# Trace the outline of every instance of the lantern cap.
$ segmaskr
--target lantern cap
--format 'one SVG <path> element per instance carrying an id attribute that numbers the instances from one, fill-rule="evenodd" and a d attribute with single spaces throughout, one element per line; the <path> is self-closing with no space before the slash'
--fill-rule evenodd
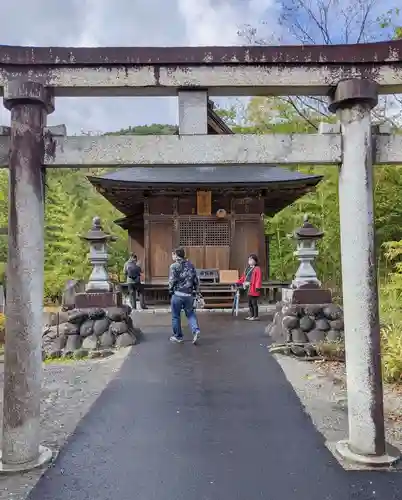
<path id="1" fill-rule="evenodd" d="M 294 231 L 294 235 L 295 239 L 303 240 L 308 239 L 317 240 L 315 239 L 320 239 L 324 236 L 324 232 L 315 227 L 314 225 L 309 222 L 309 218 L 308 214 L 305 214 L 304 217 L 303 225 L 299 228 Z"/>
<path id="2" fill-rule="evenodd" d="M 90 230 L 88 231 L 86 235 L 80 236 L 80 238 L 85 240 L 89 242 L 94 241 L 92 242 L 103 241 L 114 241 L 117 239 L 110 234 L 103 231 L 102 223 L 100 217 L 95 216 L 92 221 L 92 225 Z"/>

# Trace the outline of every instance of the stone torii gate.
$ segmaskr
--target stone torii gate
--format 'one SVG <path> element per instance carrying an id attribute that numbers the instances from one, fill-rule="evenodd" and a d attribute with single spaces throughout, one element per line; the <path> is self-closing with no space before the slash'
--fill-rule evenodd
<path id="1" fill-rule="evenodd" d="M 380 350 L 380 336 L 374 238 L 373 165 L 402 163 L 402 136 L 372 133 L 370 110 L 377 105 L 378 94 L 402 92 L 402 40 L 373 44 L 330 46 L 133 48 L 41 48 L 0 46 L 0 86 L 3 90 L 4 106 L 11 111 L 11 134 L 0 137 L 0 166 L 9 168 L 9 227 L 8 280 L 3 431 L 1 471 L 26 470 L 43 464 L 51 458 L 51 451 L 39 445 L 39 435 L 44 241 L 42 167 L 131 166 L 135 164 L 161 165 L 170 164 L 198 165 L 205 164 L 331 164 L 339 168 L 339 186 L 344 310 L 346 342 L 349 420 L 349 439 L 338 444 L 338 450 L 343 456 L 365 463 L 393 463 L 398 457 L 397 451 L 387 449 L 385 441 Z M 46 116 L 53 111 L 57 96 L 179 96 L 179 136 L 160 136 L 56 137 L 46 128 Z M 329 109 L 338 115 L 340 126 L 324 127 L 323 134 L 299 135 L 207 135 L 208 96 L 250 96 L 254 95 L 317 95 L 329 97 Z"/>

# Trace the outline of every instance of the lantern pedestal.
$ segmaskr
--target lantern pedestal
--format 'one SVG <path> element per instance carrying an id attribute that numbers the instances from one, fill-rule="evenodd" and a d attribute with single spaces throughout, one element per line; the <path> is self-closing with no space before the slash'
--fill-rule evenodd
<path id="1" fill-rule="evenodd" d="M 297 250 L 293 253 L 299 260 L 300 264 L 290 288 L 282 288 L 282 301 L 277 304 L 273 322 L 267 327 L 266 331 L 272 338 L 275 343 L 285 347 L 286 352 L 300 356 L 311 356 L 317 354 L 317 345 L 324 342 L 339 342 L 343 340 L 344 332 L 343 312 L 340 306 L 332 302 L 332 294 L 330 290 L 322 288 L 313 266 L 314 260 L 318 254 L 315 244 L 324 234 L 312 225 L 306 215 L 302 227 L 296 230 L 293 236 L 297 243 Z"/>
<path id="2" fill-rule="evenodd" d="M 96 290 L 83 293 L 79 293 L 75 295 L 75 308 L 81 309 L 92 308 L 122 307 L 122 296 L 121 292 L 117 292 L 95 291 Z"/>
<path id="3" fill-rule="evenodd" d="M 306 283 L 296 288 L 282 288 L 282 301 L 285 302 L 295 304 L 326 304 L 332 302 L 332 294 L 331 290 L 321 288 L 320 286 L 316 286 L 312 283 Z"/>

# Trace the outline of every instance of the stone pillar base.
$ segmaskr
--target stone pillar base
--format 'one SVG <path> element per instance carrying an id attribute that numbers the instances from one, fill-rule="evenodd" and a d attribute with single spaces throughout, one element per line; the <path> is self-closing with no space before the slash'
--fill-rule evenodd
<path id="1" fill-rule="evenodd" d="M 75 296 L 75 308 L 80 309 L 95 308 L 122 307 L 122 296 L 121 292 L 115 292 L 95 291 L 81 293 L 77 293 Z"/>
<path id="2" fill-rule="evenodd" d="M 26 472 L 34 469 L 39 468 L 51 462 L 55 458 L 56 454 L 50 449 L 46 447 L 39 445 L 39 452 L 36 460 L 19 464 L 7 464 L 2 461 L 1 452 L 0 453 L 0 474 L 9 474 L 22 472 Z"/>
<path id="3" fill-rule="evenodd" d="M 42 337 L 43 359 L 71 358 L 75 359 L 105 357 L 113 354 L 115 349 L 130 347 L 136 344 L 142 337 L 142 331 L 134 326 L 131 314 L 131 308 L 126 306 L 122 307 L 115 306 L 103 308 L 98 306 L 91 308 L 80 308 L 69 311 L 65 322 L 48 329 Z"/>
<path id="4" fill-rule="evenodd" d="M 331 299 L 331 291 L 318 288 L 290 289 L 282 289 L 282 301 L 277 303 L 276 310 L 272 323 L 267 327 L 266 332 L 272 338 L 275 343 L 284 344 L 314 344 L 322 342 L 328 342 L 343 341 L 344 335 L 344 331 L 343 312 L 341 307 L 333 303 Z"/>
<path id="5" fill-rule="evenodd" d="M 342 459 L 348 462 L 374 467 L 385 467 L 393 465 L 401 458 L 399 450 L 395 447 L 387 443 L 386 446 L 386 453 L 383 455 L 362 455 L 355 452 L 350 448 L 349 440 L 342 440 L 337 442 L 335 446 L 336 451 Z"/>

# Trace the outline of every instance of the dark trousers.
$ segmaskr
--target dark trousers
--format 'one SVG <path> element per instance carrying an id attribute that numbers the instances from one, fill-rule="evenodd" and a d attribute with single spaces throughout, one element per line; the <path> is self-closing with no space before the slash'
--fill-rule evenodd
<path id="1" fill-rule="evenodd" d="M 128 285 L 128 289 L 130 301 L 130 304 L 133 309 L 136 309 L 137 295 L 139 296 L 140 303 L 140 307 L 143 309 L 147 308 L 146 307 L 144 297 L 144 288 L 142 284 L 140 283 L 129 283 Z"/>
<path id="2" fill-rule="evenodd" d="M 248 302 L 250 314 L 250 317 L 254 317 L 257 318 L 258 316 L 258 297 L 249 295 L 248 298 Z"/>

